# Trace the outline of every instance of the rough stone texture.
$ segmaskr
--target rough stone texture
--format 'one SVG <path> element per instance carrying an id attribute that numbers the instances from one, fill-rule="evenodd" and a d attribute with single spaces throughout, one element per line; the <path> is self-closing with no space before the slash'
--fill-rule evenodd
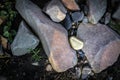
<path id="1" fill-rule="evenodd" d="M 76 0 L 61 0 L 66 7 L 67 8 L 70 10 L 76 11 L 74 10 L 80 10 L 80 9 L 76 2 L 74 1 Z"/>
<path id="2" fill-rule="evenodd" d="M 88 16 L 89 22 L 91 22 L 93 24 L 97 24 L 98 22 L 104 14 L 106 10 L 107 5 L 107 1 L 105 0 L 87 0 L 88 2 L 87 3 L 89 7 L 89 11 Z"/>
<path id="3" fill-rule="evenodd" d="M 73 18 L 73 22 L 75 22 L 82 21 L 84 17 L 84 13 L 82 12 L 76 11 L 78 12 L 74 12 L 71 14 L 72 20 Z"/>
<path id="4" fill-rule="evenodd" d="M 115 62 L 116 62 L 117 59 L 120 53 L 120 40 L 119 38 L 120 36 L 119 36 L 115 33 L 111 29 L 104 25 L 100 24 L 93 25 L 88 23 L 89 24 L 85 23 L 87 24 L 83 23 L 85 24 L 80 24 L 78 29 L 77 32 L 77 37 L 81 39 L 81 41 L 82 39 L 84 43 L 84 47 L 82 49 L 91 65 L 92 69 L 97 73 L 98 73 L 105 69 L 109 66 L 110 66 Z"/>
<path id="5" fill-rule="evenodd" d="M 63 19 L 64 21 L 64 19 L 66 16 L 67 11 L 64 6 L 60 1 L 61 0 L 52 0 L 44 9 L 45 13 L 47 13 L 53 21 L 57 22 L 61 22 Z"/>
<path id="6" fill-rule="evenodd" d="M 39 43 L 39 42 L 38 38 L 31 33 L 31 31 L 30 31 L 25 23 L 25 22 L 22 21 L 20 24 L 17 35 L 16 36 L 12 44 L 11 45 L 12 54 L 16 56 L 20 56 L 25 54 L 31 51 L 29 50 L 32 49 L 36 48 L 36 47 Z"/>
<path id="7" fill-rule="evenodd" d="M 70 38 L 70 43 L 73 49 L 78 50 L 82 49 L 83 47 L 83 42 L 75 37 L 73 36 L 71 37 Z"/>
<path id="8" fill-rule="evenodd" d="M 44 49 L 53 68 L 55 70 L 58 72 L 62 72 L 67 70 L 67 69 L 71 68 L 76 65 L 77 61 L 77 58 L 76 53 L 70 46 L 68 42 L 68 36 L 67 32 L 63 26 L 57 23 L 52 22 L 52 21 L 45 16 L 41 11 L 41 9 L 30 1 L 28 0 L 17 0 L 16 7 L 16 8 L 21 15 L 28 23 L 38 36 L 40 38 Z"/>
<path id="9" fill-rule="evenodd" d="M 118 19 L 116 20 L 120 20 L 120 5 L 117 10 L 113 15 L 113 18 Z"/>

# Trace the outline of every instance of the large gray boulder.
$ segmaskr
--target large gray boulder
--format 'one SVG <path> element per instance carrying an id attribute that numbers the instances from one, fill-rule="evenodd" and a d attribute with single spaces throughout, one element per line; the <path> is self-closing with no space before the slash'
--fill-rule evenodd
<path id="1" fill-rule="evenodd" d="M 52 20 L 56 22 L 60 22 L 65 19 L 67 11 L 63 5 L 60 0 L 53 0 L 50 2 L 49 3 L 44 9 L 45 13 L 49 15 Z"/>
<path id="2" fill-rule="evenodd" d="M 77 58 L 76 53 L 70 46 L 68 42 L 68 34 L 64 27 L 63 26 L 59 24 L 55 23 L 45 16 L 42 12 L 40 8 L 30 1 L 28 0 L 17 0 L 16 3 L 16 8 L 21 15 L 26 21 L 35 32 L 37 34 L 41 41 L 44 49 L 53 68 L 55 70 L 58 72 L 62 72 L 65 71 L 70 68 L 74 67 L 77 63 Z"/>
<path id="3" fill-rule="evenodd" d="M 98 73 L 110 66 L 114 64 L 117 60 L 118 57 L 120 53 L 120 36 L 119 36 L 113 31 L 105 25 L 99 24 L 93 25 L 88 23 L 84 23 L 83 25 L 83 23 L 79 25 L 77 32 L 77 37 L 82 40 L 83 40 L 84 44 L 84 47 L 82 49 L 84 53 L 85 51 L 85 54 L 88 60 L 89 61 L 92 68 L 95 72 L 96 73 Z"/>
<path id="4" fill-rule="evenodd" d="M 87 0 L 87 2 L 89 9 L 88 18 L 90 23 L 91 22 L 93 24 L 97 24 L 100 19 L 101 19 L 104 14 L 106 10 L 107 4 L 107 0 Z"/>
<path id="5" fill-rule="evenodd" d="M 33 35 L 33 33 L 29 30 L 27 25 L 25 24 L 26 23 L 22 21 L 20 24 L 17 34 L 15 37 L 15 38 L 11 45 L 12 54 L 16 56 L 26 55 L 24 54 L 29 53 L 31 49 L 35 49 L 39 43 L 39 41 L 37 37 Z"/>

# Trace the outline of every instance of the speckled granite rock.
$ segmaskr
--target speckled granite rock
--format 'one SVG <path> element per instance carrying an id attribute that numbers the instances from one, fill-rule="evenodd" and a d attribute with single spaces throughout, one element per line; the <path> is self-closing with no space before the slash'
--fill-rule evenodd
<path id="1" fill-rule="evenodd" d="M 31 49 L 37 48 L 36 47 L 39 43 L 39 41 L 37 37 L 33 35 L 33 33 L 29 30 L 27 24 L 26 26 L 25 22 L 22 21 L 20 24 L 17 34 L 15 37 L 15 38 L 12 44 L 11 45 L 12 54 L 16 56 L 19 56 L 24 55 L 29 52 L 30 52 L 30 48 Z"/>
<path id="2" fill-rule="evenodd" d="M 78 29 L 77 32 L 77 37 L 81 39 L 82 41 L 83 39 L 84 45 L 83 49 L 82 49 L 91 65 L 92 69 L 96 72 L 94 73 L 98 73 L 110 66 L 116 62 L 118 57 L 120 53 L 120 36 L 119 36 L 115 33 L 111 29 L 104 25 L 100 24 L 93 25 L 88 23 L 84 24 L 86 23 L 82 24 L 84 23 L 80 24 Z"/>
<path id="3" fill-rule="evenodd" d="M 16 7 L 16 8 L 21 15 L 31 27 L 35 32 L 41 40 L 43 47 L 53 68 L 55 70 L 58 72 L 62 72 L 68 70 L 70 68 L 74 67 L 77 63 L 77 58 L 76 53 L 70 46 L 68 42 L 68 36 L 67 32 L 63 26 L 57 23 L 55 23 L 48 18 L 42 13 L 41 9 L 30 1 L 28 0 L 17 0 Z"/>

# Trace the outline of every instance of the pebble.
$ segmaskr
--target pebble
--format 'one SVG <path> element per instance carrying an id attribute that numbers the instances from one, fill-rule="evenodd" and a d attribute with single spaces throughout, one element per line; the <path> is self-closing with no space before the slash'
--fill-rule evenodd
<path id="1" fill-rule="evenodd" d="M 56 22 L 60 22 L 64 20 L 66 16 L 67 11 L 63 5 L 60 0 L 52 0 L 44 9 L 45 13 L 49 15 L 52 20 Z"/>
<path id="2" fill-rule="evenodd" d="M 33 62 L 32 65 L 35 66 L 39 66 L 39 62 Z"/>
<path id="3" fill-rule="evenodd" d="M 84 43 L 75 37 L 73 36 L 71 37 L 70 38 L 70 43 L 72 47 L 74 50 L 78 50 L 82 49 L 84 44 L 82 44 Z"/>
<path id="4" fill-rule="evenodd" d="M 84 17 L 84 13 L 82 12 L 78 12 L 80 11 L 76 12 L 73 12 L 71 15 L 73 22 L 75 22 L 82 21 Z"/>
<path id="5" fill-rule="evenodd" d="M 72 21 L 69 14 L 66 14 L 66 17 L 63 22 L 65 28 L 68 30 L 72 27 Z"/>
<path id="6" fill-rule="evenodd" d="M 51 65 L 49 63 L 46 67 L 46 71 L 52 71 L 53 70 Z"/>

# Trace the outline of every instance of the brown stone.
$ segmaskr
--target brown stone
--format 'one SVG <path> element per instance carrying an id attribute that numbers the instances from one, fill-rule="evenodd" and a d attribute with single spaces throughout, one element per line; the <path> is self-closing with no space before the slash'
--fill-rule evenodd
<path id="1" fill-rule="evenodd" d="M 52 20 L 56 22 L 60 22 L 65 19 L 67 11 L 64 6 L 61 2 L 60 0 L 53 0 L 50 2 L 49 3 L 44 9 L 45 13 L 49 15 Z"/>
<path id="2" fill-rule="evenodd" d="M 77 32 L 77 37 L 83 40 L 84 44 L 84 46 L 82 50 L 84 51 L 87 58 L 90 63 L 93 70 L 97 73 L 101 72 L 103 70 L 112 65 L 116 62 L 118 57 L 120 53 L 120 38 L 116 33 L 106 26 L 101 24 L 92 25 L 92 24 L 87 23 L 85 24 L 80 24 Z"/>
<path id="3" fill-rule="evenodd" d="M 57 23 L 55 23 L 45 16 L 42 12 L 40 8 L 30 1 L 28 0 L 17 0 L 16 7 L 16 8 L 21 15 L 26 21 L 35 32 L 41 40 L 43 47 L 53 68 L 55 70 L 58 72 L 61 72 L 66 71 L 66 70 L 75 66 L 77 62 L 77 58 L 76 53 L 70 46 L 68 42 L 68 36 L 67 32 L 63 26 Z"/>
<path id="4" fill-rule="evenodd" d="M 80 9 L 76 2 L 74 1 L 76 0 L 61 0 L 66 7 L 67 8 L 70 10 L 76 11 L 74 10 L 80 10 Z"/>

